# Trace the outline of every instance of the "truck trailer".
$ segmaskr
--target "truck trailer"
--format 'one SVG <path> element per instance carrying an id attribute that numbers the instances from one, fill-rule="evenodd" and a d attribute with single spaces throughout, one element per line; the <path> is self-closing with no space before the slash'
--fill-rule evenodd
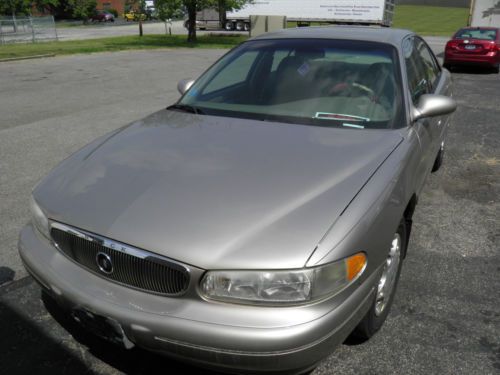
<path id="1" fill-rule="evenodd" d="M 286 16 L 287 21 L 297 22 L 298 26 L 304 26 L 313 22 L 326 23 L 372 25 L 391 26 L 394 10 L 394 0 L 275 0 L 256 0 L 246 4 L 241 9 L 226 12 L 227 23 L 223 27 L 227 30 L 250 31 L 250 16 L 254 15 L 271 16 Z M 203 29 L 212 28 L 220 28 L 218 12 L 213 9 L 206 9 L 197 13 L 197 28 Z"/>
<path id="2" fill-rule="evenodd" d="M 500 0 L 472 0 L 471 4 L 470 19 L 469 25 L 476 27 L 500 27 Z"/>

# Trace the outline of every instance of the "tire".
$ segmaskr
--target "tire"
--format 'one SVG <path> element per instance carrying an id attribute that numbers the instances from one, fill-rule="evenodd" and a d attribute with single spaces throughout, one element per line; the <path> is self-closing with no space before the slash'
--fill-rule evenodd
<path id="1" fill-rule="evenodd" d="M 393 302 L 406 250 L 407 238 L 407 227 L 405 219 L 403 217 L 395 233 L 389 249 L 385 264 L 377 286 L 377 290 L 371 306 L 366 314 L 351 334 L 349 338 L 359 342 L 365 341 L 372 337 L 382 326 L 387 317 Z"/>
<path id="2" fill-rule="evenodd" d="M 444 66 L 443 67 L 447 69 L 448 71 L 452 73 L 456 71 L 457 66 L 452 64 L 446 63 L 442 65 Z"/>
<path id="3" fill-rule="evenodd" d="M 250 31 L 250 25 L 249 23 L 245 23 L 244 26 L 244 31 Z"/>
<path id="4" fill-rule="evenodd" d="M 236 25 L 236 30 L 239 31 L 243 31 L 244 29 L 244 23 L 242 22 L 237 22 Z"/>
<path id="5" fill-rule="evenodd" d="M 493 72 L 497 74 L 500 72 L 500 64 L 497 64 L 497 65 L 493 67 Z"/>
<path id="6" fill-rule="evenodd" d="M 226 22 L 225 26 L 225 30 L 228 31 L 232 31 L 233 29 L 233 23 L 231 22 Z"/>
<path id="7" fill-rule="evenodd" d="M 435 160 L 431 171 L 432 173 L 438 171 L 442 165 L 443 163 L 445 149 L 444 148 L 444 144 L 442 144 L 439 150 Z"/>

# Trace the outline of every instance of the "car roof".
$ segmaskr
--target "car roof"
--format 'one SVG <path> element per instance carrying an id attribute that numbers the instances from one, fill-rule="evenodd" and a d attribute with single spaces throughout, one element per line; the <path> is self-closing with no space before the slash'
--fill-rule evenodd
<path id="1" fill-rule="evenodd" d="M 462 30 L 499 30 L 499 28 L 498 27 L 486 26 L 467 26 L 469 27 L 464 27 L 459 29 L 459 31 Z"/>
<path id="2" fill-rule="evenodd" d="M 409 35 L 415 35 L 411 30 L 400 29 L 376 26 L 349 26 L 338 25 L 334 26 L 302 27 L 299 28 L 285 29 L 279 31 L 262 34 L 251 39 L 253 40 L 280 39 L 294 39 L 298 38 L 315 39 L 341 39 L 380 42 L 400 46 L 403 39 Z"/>

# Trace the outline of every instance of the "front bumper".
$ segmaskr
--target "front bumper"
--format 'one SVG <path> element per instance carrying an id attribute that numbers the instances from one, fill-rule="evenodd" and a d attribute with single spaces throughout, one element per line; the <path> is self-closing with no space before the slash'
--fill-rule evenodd
<path id="1" fill-rule="evenodd" d="M 364 315 L 372 303 L 378 271 L 365 278 L 343 295 L 311 305 L 290 307 L 257 307 L 208 302 L 195 295 L 172 298 L 153 295 L 112 283 L 83 269 L 59 252 L 31 226 L 27 225 L 21 232 L 19 242 L 19 251 L 27 271 L 66 309 L 83 308 L 101 316 L 108 317 L 119 323 L 129 340 L 138 346 L 196 364 L 221 370 L 255 373 L 260 372 L 300 372 L 312 367 L 331 352 L 336 345 L 341 344 Z"/>

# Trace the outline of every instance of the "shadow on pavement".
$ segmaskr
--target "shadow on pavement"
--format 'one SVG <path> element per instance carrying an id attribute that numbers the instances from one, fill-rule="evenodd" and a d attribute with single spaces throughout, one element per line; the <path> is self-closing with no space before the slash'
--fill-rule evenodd
<path id="1" fill-rule="evenodd" d="M 49 336 L 33 322 L 29 320 L 2 298 L 4 291 L 0 295 L 0 330 L 2 338 L 0 342 L 1 368 L 0 373 L 5 374 L 77 374 L 90 373 L 84 363 L 69 352 L 63 345 L 63 341 L 57 342 Z M 23 282 L 22 287 L 26 286 L 27 282 Z"/>
<path id="2" fill-rule="evenodd" d="M 14 279 L 15 273 L 11 268 L 2 266 L 0 268 L 0 285 L 2 285 L 12 281 Z"/>
<path id="3" fill-rule="evenodd" d="M 46 293 L 42 292 L 42 301 L 47 310 L 54 319 L 80 344 L 86 347 L 90 354 L 121 372 L 134 375 L 155 373 L 159 369 L 163 369 L 166 373 L 175 374 L 181 374 L 185 373 L 198 374 L 216 375 L 216 373 L 190 366 L 181 362 L 138 348 L 134 348 L 130 350 L 124 349 L 110 343 L 84 330 Z"/>
<path id="4" fill-rule="evenodd" d="M 105 341 L 86 332 L 44 292 L 40 298 L 40 289 L 30 276 L 0 288 L 0 330 L 2 339 L 0 341 L 0 374 L 20 374 L 52 375 L 69 374 L 73 375 L 88 374 L 116 375 L 122 373 L 135 375 L 156 373 L 175 374 L 199 374 L 216 375 L 216 373 L 197 368 L 141 349 L 126 350 Z"/>
<path id="5" fill-rule="evenodd" d="M 478 66 L 458 65 L 454 65 L 449 68 L 449 70 L 453 73 L 475 74 L 478 75 L 490 75 L 490 74 L 494 75 L 498 74 L 495 70 L 494 68 Z"/>

